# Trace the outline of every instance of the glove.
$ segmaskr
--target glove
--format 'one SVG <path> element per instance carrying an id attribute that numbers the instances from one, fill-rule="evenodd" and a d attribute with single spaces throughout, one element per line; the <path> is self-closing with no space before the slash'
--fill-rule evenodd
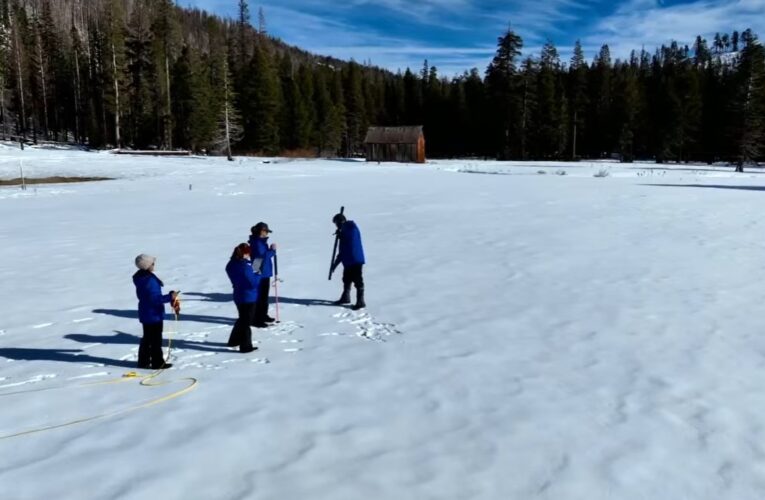
<path id="1" fill-rule="evenodd" d="M 179 293 L 174 291 L 170 293 L 172 298 L 171 301 L 171 306 L 176 315 L 180 313 L 181 307 L 181 302 L 179 298 Z"/>

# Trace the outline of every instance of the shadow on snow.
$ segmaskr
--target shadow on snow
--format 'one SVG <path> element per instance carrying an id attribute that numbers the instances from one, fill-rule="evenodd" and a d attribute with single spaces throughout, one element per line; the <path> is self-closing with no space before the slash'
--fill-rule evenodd
<path id="1" fill-rule="evenodd" d="M 233 325 L 236 319 L 216 316 L 185 314 L 182 311 L 178 320 L 205 323 Z M 134 309 L 127 310 L 105 309 L 93 309 L 93 313 L 113 316 L 121 318 L 138 319 L 138 312 Z M 170 315 L 166 315 L 165 319 L 169 321 L 173 320 L 174 316 Z"/>
<path id="2" fill-rule="evenodd" d="M 756 186 L 734 185 L 704 184 L 641 184 L 644 186 L 664 187 L 687 188 L 719 189 L 728 190 L 758 191 L 765 191 L 765 186 Z"/>
<path id="3" fill-rule="evenodd" d="M 336 306 L 333 301 L 318 299 L 295 298 L 279 296 L 279 304 L 287 304 L 307 306 Z M 184 293 L 185 296 L 198 297 L 200 301 L 207 302 L 233 302 L 233 295 L 228 293 L 201 293 L 191 292 L 189 293 Z M 275 297 L 271 296 L 270 301 L 271 304 L 275 303 Z M 183 320 L 187 318 L 182 315 Z"/>

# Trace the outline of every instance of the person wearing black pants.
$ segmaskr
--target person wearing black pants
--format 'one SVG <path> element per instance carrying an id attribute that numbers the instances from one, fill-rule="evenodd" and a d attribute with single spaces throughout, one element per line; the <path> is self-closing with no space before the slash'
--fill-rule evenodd
<path id="1" fill-rule="evenodd" d="M 162 347 L 163 322 L 150 324 L 143 324 L 143 336 L 139 344 L 138 359 L 138 367 L 146 369 L 150 368 L 157 369 L 171 367 L 164 361 Z M 151 362 L 157 360 L 153 363 Z"/>
<path id="2" fill-rule="evenodd" d="M 256 303 L 240 303 L 236 304 L 238 312 L 238 318 L 231 332 L 227 345 L 230 347 L 240 347 L 241 352 L 250 352 L 258 348 L 252 345 L 252 334 L 251 325 L 255 313 Z"/>
<path id="3" fill-rule="evenodd" d="M 238 312 L 238 318 L 232 330 L 228 343 L 232 347 L 239 346 L 240 352 L 245 353 L 251 352 L 257 349 L 252 343 L 252 334 L 251 325 L 255 313 L 258 297 L 258 292 L 261 278 L 253 270 L 250 259 L 251 251 L 249 244 L 243 243 L 235 248 L 230 260 L 226 267 L 226 271 L 234 290 L 233 296 Z"/>
<path id="4" fill-rule="evenodd" d="M 138 306 L 139 319 L 143 328 L 143 336 L 139 345 L 138 359 L 137 366 L 142 369 L 165 369 L 171 367 L 171 363 L 166 363 L 162 351 L 162 343 L 163 323 L 165 311 L 164 304 L 169 302 L 177 315 L 180 311 L 180 303 L 178 299 L 178 292 L 172 291 L 167 295 L 162 294 L 163 282 L 154 274 L 156 258 L 147 254 L 142 254 L 135 258 L 135 264 L 138 270 L 133 276 L 133 281 L 136 288 L 136 294 L 139 301 Z"/>
<path id="5" fill-rule="evenodd" d="M 268 315 L 269 303 L 269 297 L 271 285 L 271 279 L 266 277 L 261 276 L 260 283 L 258 290 L 258 301 L 257 301 L 253 317 L 252 326 L 259 328 L 264 328 L 269 326 L 269 323 L 272 323 L 276 320 Z"/>
<path id="6" fill-rule="evenodd" d="M 333 221 L 337 228 L 337 235 L 339 239 L 339 251 L 336 259 L 333 263 L 332 271 L 341 264 L 344 268 L 343 277 L 343 291 L 339 300 L 334 303 L 338 305 L 347 305 L 351 303 L 351 290 L 352 284 L 356 289 L 356 303 L 351 308 L 358 311 L 365 308 L 365 290 L 363 276 L 363 266 L 366 262 L 359 228 L 354 221 L 347 220 L 344 215 L 341 213 L 334 216 Z"/>
<path id="7" fill-rule="evenodd" d="M 265 222 L 260 222 L 252 227 L 249 242 L 252 254 L 252 264 L 254 272 L 259 275 L 261 279 L 258 291 L 258 299 L 252 325 L 257 328 L 265 328 L 276 320 L 268 315 L 271 279 L 274 275 L 274 268 L 273 263 L 276 253 L 276 244 L 268 244 L 269 236 L 272 232 L 269 227 Z"/>
<path id="8" fill-rule="evenodd" d="M 355 264 L 344 267 L 343 275 L 344 293 L 348 298 L 346 303 L 350 303 L 350 291 L 352 286 L 356 287 L 357 293 L 361 293 L 361 302 L 363 303 L 364 282 L 363 275 L 363 264 Z"/>

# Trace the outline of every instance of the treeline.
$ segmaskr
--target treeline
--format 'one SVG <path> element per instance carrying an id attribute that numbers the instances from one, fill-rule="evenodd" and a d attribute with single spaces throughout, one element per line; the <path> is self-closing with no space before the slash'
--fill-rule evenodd
<path id="1" fill-rule="evenodd" d="M 570 63 L 562 62 L 555 47 L 548 42 L 537 57 L 520 57 L 524 41 L 511 30 L 499 38 L 496 55 L 485 72 L 474 69 L 456 78 L 445 78 L 425 62 L 421 70 L 395 74 L 379 68 L 312 55 L 267 35 L 265 13 L 260 11 L 254 27 L 247 0 L 238 0 L 239 16 L 226 20 L 198 10 L 177 8 L 172 0 L 0 0 L 0 138 L 79 142 L 93 147 L 180 148 L 201 152 L 286 153 L 350 156 L 361 152 L 367 126 L 424 124 L 429 157 L 475 156 L 505 159 L 563 159 L 617 157 L 627 162 L 637 158 L 664 161 L 731 161 L 741 164 L 762 159 L 765 136 L 765 52 L 752 31 L 716 36 L 711 44 L 699 37 L 692 48 L 674 43 L 652 53 L 634 52 L 628 60 L 613 60 L 606 45 L 589 64 L 578 42 Z"/>

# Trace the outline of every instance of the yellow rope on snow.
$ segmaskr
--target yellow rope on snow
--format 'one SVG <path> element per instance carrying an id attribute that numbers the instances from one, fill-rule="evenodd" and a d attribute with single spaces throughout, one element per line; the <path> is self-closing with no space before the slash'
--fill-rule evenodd
<path id="1" fill-rule="evenodd" d="M 164 366 L 150 375 L 142 376 L 134 371 L 123 374 L 120 378 L 103 381 L 48 388 L 34 389 L 1 394 L 0 397 L 22 394 L 56 390 L 114 384 L 140 379 L 140 386 L 151 387 L 159 387 L 176 382 L 184 381 L 188 382 L 188 386 L 169 394 L 140 404 L 102 413 L 97 415 L 85 417 L 63 423 L 40 427 L 5 435 L 0 435 L 0 440 L 29 435 L 116 416 L 149 407 L 174 399 L 191 391 L 197 386 L 198 382 L 196 378 L 190 377 L 163 382 L 150 382 L 165 370 Z M 170 333 L 168 340 L 168 350 L 167 359 L 169 361 L 173 336 L 178 330 L 178 314 L 175 314 L 175 331 Z"/>

